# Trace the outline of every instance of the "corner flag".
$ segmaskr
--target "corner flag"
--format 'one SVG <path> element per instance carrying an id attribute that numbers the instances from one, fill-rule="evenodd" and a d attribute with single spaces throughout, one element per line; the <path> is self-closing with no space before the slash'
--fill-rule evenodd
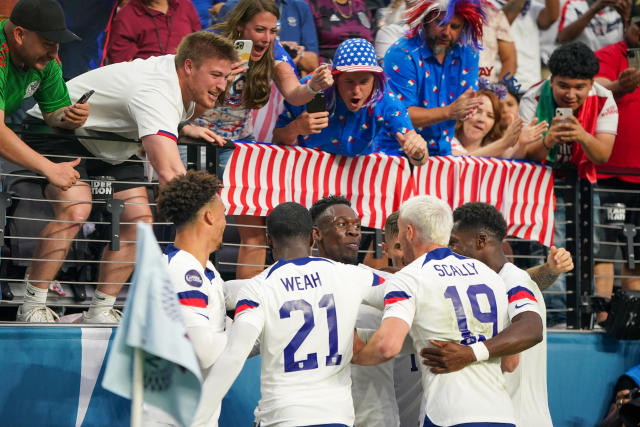
<path id="1" fill-rule="evenodd" d="M 202 380 L 199 366 L 193 346 L 188 337 L 178 300 L 160 249 L 150 225 L 138 222 L 137 231 L 136 265 L 124 312 L 109 355 L 102 385 L 106 389 L 125 398 L 132 398 L 134 394 L 134 354 L 139 348 L 142 355 L 142 381 L 144 402 L 161 409 L 186 426 L 190 426 L 200 398 Z"/>

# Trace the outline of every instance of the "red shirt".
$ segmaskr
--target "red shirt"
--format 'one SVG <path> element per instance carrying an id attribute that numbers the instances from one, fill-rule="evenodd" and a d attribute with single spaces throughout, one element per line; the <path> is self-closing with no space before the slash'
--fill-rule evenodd
<path id="1" fill-rule="evenodd" d="M 123 62 L 138 58 L 145 58 L 167 54 L 175 54 L 178 45 L 184 36 L 201 29 L 199 17 L 191 0 L 169 0 L 169 7 L 166 14 L 149 8 L 140 0 L 131 0 L 120 9 L 113 20 L 107 54 L 109 63 Z"/>
<path id="2" fill-rule="evenodd" d="M 618 130 L 612 153 L 608 163 L 597 165 L 597 169 L 637 168 L 640 173 L 640 156 L 638 152 L 638 135 L 640 135 L 640 88 L 616 100 L 619 112 Z M 612 81 L 618 80 L 619 73 L 629 67 L 626 55 L 628 45 L 624 40 L 617 43 L 609 45 L 595 52 L 600 62 L 600 69 L 597 77 L 602 77 Z M 599 171 L 597 179 L 616 177 L 628 182 L 640 183 L 640 175 L 613 175 L 605 174 Z"/>

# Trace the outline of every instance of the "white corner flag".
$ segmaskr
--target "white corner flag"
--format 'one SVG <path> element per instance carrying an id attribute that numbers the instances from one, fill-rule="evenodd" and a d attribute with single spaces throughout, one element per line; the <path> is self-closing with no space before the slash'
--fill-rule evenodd
<path id="1" fill-rule="evenodd" d="M 136 400 L 135 386 L 142 390 L 144 402 L 163 410 L 185 426 L 190 426 L 200 398 L 202 380 L 199 366 L 193 346 L 188 337 L 177 296 L 160 249 L 150 225 L 138 222 L 137 230 L 136 265 L 122 319 L 116 333 L 109 355 L 102 385 L 106 389 L 125 398 Z M 142 364 L 142 380 L 134 381 L 134 355 L 137 351 Z M 136 409 L 132 404 L 132 426 Z"/>

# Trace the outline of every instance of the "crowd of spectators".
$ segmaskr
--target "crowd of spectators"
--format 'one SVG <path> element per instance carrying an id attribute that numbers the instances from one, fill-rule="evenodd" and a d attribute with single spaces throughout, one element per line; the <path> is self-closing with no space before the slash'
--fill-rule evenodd
<path id="1" fill-rule="evenodd" d="M 230 0 L 226 2 L 179 0 L 122 0 L 108 23 L 108 40 L 104 41 L 107 65 L 63 82 L 64 56 L 58 58 L 58 45 L 79 38 L 66 28 L 62 9 L 55 0 L 21 0 L 2 12 L 9 17 L 0 24 L 0 102 L 4 116 L 0 128 L 0 156 L 14 163 L 41 174 L 50 180 L 44 194 L 53 201 L 55 219 L 40 236 L 72 239 L 81 227 L 63 221 L 84 221 L 91 211 L 89 186 L 76 180 L 96 172 L 130 183 L 114 189 L 114 194 L 128 203 L 121 221 L 152 220 L 145 189 L 134 182 L 146 180 L 136 156 L 146 156 L 157 173 L 161 186 L 186 170 L 174 141 L 183 136 L 202 139 L 222 147 L 230 140 L 254 141 L 267 127 L 274 143 L 315 148 L 349 156 L 374 153 L 406 156 L 413 166 L 423 165 L 430 156 L 457 154 L 532 160 L 554 166 L 556 183 L 566 181 L 564 171 L 572 169 L 594 185 L 599 179 L 632 191 L 640 189 L 636 175 L 612 176 L 611 169 L 640 167 L 632 151 L 640 72 L 628 59 L 640 45 L 640 7 L 627 0 L 543 0 L 493 0 L 490 4 L 477 0 L 375 2 L 368 0 Z M 28 114 L 52 127 L 75 129 L 80 137 L 99 130 L 142 141 L 142 146 L 83 139 L 64 145 L 48 139 L 20 140 L 3 122 L 32 94 L 38 105 Z M 260 272 L 266 260 L 264 218 L 248 216 L 234 218 L 243 245 L 238 256 L 237 277 L 246 279 Z M 47 284 L 55 278 L 61 262 L 34 261 L 28 270 L 25 304 L 19 311 L 19 320 L 52 321 L 54 315 L 45 307 Z M 133 258 L 134 244 L 126 244 L 118 251 L 104 250 L 103 259 L 114 262 L 100 271 L 100 282 L 125 283 L 132 268 L 116 264 Z M 111 308 L 120 285 L 101 286 L 85 319 L 110 312 L 96 319 L 118 321 Z M 69 248 L 68 241 L 41 240 L 33 258 L 63 260 Z M 557 193 L 555 243 L 564 246 L 562 193 Z M 239 59 L 233 51 L 233 41 L 251 40 L 250 61 Z M 635 203 L 614 192 L 595 203 Z M 597 280 L 597 291 L 609 295 L 614 282 Z M 220 177 L 232 150 L 220 148 Z M 134 241 L 134 227 L 122 226 L 122 240 Z M 90 89 L 96 93 L 86 104 L 77 101 Z M 612 272 L 611 263 L 601 263 L 597 271 Z M 260 111 L 270 115 L 269 120 L 253 121 Z M 557 117 L 556 109 L 571 109 L 567 117 Z M 635 290 L 637 280 L 626 280 L 624 286 Z M 638 223 L 637 215 L 627 215 L 629 222 Z M 632 276 L 639 271 L 627 268 L 624 272 Z M 95 157 L 80 162 L 76 157 Z"/>

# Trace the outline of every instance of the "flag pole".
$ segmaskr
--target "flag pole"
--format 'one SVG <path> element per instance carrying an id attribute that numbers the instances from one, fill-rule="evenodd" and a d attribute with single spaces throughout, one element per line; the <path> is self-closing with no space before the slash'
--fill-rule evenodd
<path id="1" fill-rule="evenodd" d="M 131 405 L 131 420 L 130 427 L 142 427 L 143 397 L 143 350 L 138 347 L 134 350 L 133 373 L 133 385 Z"/>

